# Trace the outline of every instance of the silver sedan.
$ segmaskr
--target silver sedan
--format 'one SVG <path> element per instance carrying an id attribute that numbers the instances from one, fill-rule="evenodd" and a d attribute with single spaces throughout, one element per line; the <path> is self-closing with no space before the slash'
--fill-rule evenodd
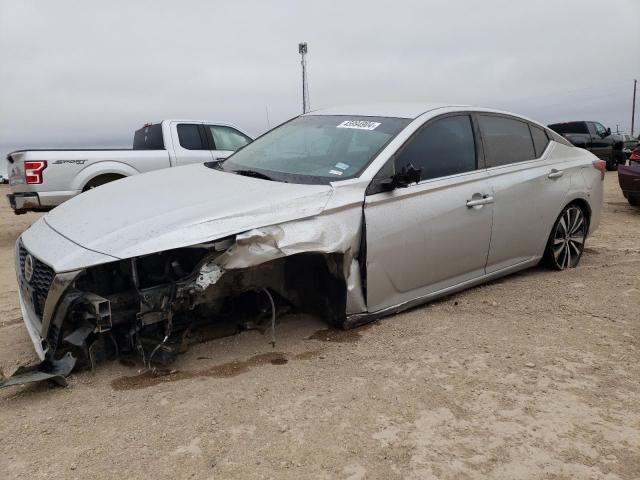
<path id="1" fill-rule="evenodd" d="M 538 123 L 514 114 L 481 108 L 427 104 L 396 104 L 332 108 L 297 117 L 263 135 L 224 161 L 157 171 L 104 185 L 68 201 L 39 220 L 17 240 L 16 265 L 23 316 L 39 356 L 51 366 L 69 352 L 100 350 L 107 356 L 137 351 L 149 363 L 173 356 L 187 333 L 205 323 L 255 321 L 274 327 L 278 304 L 318 314 L 334 325 L 346 328 L 545 262 L 558 271 L 578 266 L 587 237 L 599 225 L 605 163 Z"/>

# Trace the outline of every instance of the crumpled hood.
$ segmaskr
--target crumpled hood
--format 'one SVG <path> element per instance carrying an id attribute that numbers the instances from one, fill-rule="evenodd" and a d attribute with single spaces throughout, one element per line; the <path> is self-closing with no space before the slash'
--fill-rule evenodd
<path id="1" fill-rule="evenodd" d="M 88 249 L 122 259 L 195 244 L 224 237 L 251 229 L 320 214 L 334 191 L 331 186 L 290 184 L 257 179 L 219 171 L 198 164 L 181 167 L 165 169 L 121 179 L 84 193 L 62 204 L 46 215 L 44 219 L 49 226 L 68 239 Z"/>

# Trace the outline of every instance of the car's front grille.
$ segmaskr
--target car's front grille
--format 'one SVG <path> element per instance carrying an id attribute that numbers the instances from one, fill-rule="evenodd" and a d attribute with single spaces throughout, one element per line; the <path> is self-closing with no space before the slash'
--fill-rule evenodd
<path id="1" fill-rule="evenodd" d="M 25 266 L 26 258 L 29 253 L 20 241 L 18 249 L 20 273 L 18 271 L 18 277 L 25 288 L 22 290 L 25 291 L 24 300 L 29 303 L 40 320 L 42 319 L 45 304 L 55 273 L 53 269 L 36 258 L 32 256 L 33 264 L 33 273 L 30 281 L 27 281 L 25 274 Z M 27 296 L 26 292 L 30 293 Z"/>

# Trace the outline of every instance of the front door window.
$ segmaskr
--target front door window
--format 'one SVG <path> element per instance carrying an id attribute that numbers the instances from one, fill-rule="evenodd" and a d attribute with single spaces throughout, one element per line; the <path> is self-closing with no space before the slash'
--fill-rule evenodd
<path id="1" fill-rule="evenodd" d="M 396 172 L 410 165 L 417 169 L 421 169 L 421 180 L 427 180 L 471 171 L 476 169 L 476 150 L 471 120 L 467 114 L 442 118 L 426 126 L 412 137 L 396 158 Z"/>

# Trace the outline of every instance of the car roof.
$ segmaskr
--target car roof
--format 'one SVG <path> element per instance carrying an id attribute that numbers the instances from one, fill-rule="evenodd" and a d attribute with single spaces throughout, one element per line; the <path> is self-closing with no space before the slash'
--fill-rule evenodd
<path id="1" fill-rule="evenodd" d="M 396 103 L 381 103 L 339 106 L 308 112 L 305 116 L 322 115 L 334 115 L 389 117 L 405 118 L 413 120 L 428 112 L 439 111 L 432 114 L 433 116 L 443 113 L 458 112 L 462 110 L 479 113 L 488 113 L 511 116 L 536 125 L 544 129 L 548 127 L 537 121 L 525 116 L 519 114 L 492 108 L 479 107 L 470 105 L 426 102 L 400 102 Z"/>
<path id="2" fill-rule="evenodd" d="M 449 104 L 445 103 L 421 102 L 396 102 L 392 103 L 358 104 L 334 107 L 312 111 L 305 115 L 341 115 L 364 116 L 396 117 L 401 118 L 414 119 L 429 111 L 449 107 L 460 107 L 465 105 Z"/>

